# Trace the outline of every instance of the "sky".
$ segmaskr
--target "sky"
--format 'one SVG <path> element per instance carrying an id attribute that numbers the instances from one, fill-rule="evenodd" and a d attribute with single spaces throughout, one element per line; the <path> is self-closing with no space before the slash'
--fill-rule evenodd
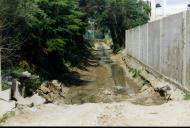
<path id="1" fill-rule="evenodd" d="M 180 5 L 178 4 L 183 5 L 189 3 L 190 3 L 190 0 L 165 0 L 167 1 L 167 5 L 175 5 L 173 6 L 178 5 Z M 162 0 L 155 0 L 159 3 L 162 4 Z"/>

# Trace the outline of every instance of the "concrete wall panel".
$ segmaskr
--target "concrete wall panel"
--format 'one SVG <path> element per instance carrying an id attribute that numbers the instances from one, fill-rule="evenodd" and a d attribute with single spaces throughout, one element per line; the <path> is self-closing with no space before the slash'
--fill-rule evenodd
<path id="1" fill-rule="evenodd" d="M 185 64 L 185 71 L 184 69 L 185 73 L 185 77 L 184 75 L 185 79 L 185 83 L 184 83 L 187 88 L 190 89 L 190 11 L 187 11 L 186 20 L 186 40 L 185 44 L 186 42 L 185 47 L 185 62 L 184 60 Z"/>
<path id="2" fill-rule="evenodd" d="M 140 41 L 139 43 L 140 39 L 139 40 L 140 37 L 139 32 L 140 34 L 139 29 L 139 27 L 137 27 L 133 29 L 133 34 L 132 39 L 133 41 L 132 42 L 133 50 L 132 48 L 133 54 L 133 56 L 138 59 L 141 57 L 139 57 L 140 55 L 140 50 L 139 52 L 140 46 Z"/>
<path id="3" fill-rule="evenodd" d="M 153 68 L 157 70 L 158 71 L 160 71 L 160 31 L 161 33 L 160 28 L 160 22 L 161 24 L 160 20 L 159 20 L 149 23 L 148 30 L 149 35 L 148 42 L 148 65 Z"/>
<path id="4" fill-rule="evenodd" d="M 173 80 L 174 80 L 183 85 L 187 88 L 190 89 L 190 36 L 190 11 L 185 12 L 172 15 L 159 20 L 154 21 L 139 27 L 126 31 L 127 54 L 131 55 L 132 56 L 147 65 L 151 67 L 162 74 Z"/>
<path id="5" fill-rule="evenodd" d="M 148 51 L 147 53 L 148 47 L 148 24 L 144 24 L 146 25 L 141 26 L 140 31 L 140 40 L 141 44 L 140 49 L 140 61 L 144 63 L 144 64 L 148 64 L 148 53 L 147 55 Z"/>
<path id="6" fill-rule="evenodd" d="M 162 49 L 161 56 L 161 73 L 177 81 L 182 84 L 183 58 L 183 41 L 184 43 L 183 36 L 183 13 L 178 13 L 180 14 L 173 15 L 163 19 L 162 24 L 161 46 L 161 51 Z"/>

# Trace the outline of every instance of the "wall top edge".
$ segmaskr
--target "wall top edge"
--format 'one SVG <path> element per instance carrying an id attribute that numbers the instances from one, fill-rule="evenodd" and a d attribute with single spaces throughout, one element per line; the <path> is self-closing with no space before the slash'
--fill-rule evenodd
<path id="1" fill-rule="evenodd" d="M 157 18 L 158 19 L 151 20 L 147 23 L 139 26 L 133 27 L 135 28 L 128 29 L 125 31 L 132 31 L 139 28 L 140 27 L 142 27 L 152 23 L 157 22 L 164 19 L 168 18 L 168 17 L 177 15 L 188 12 L 190 13 L 190 10 L 187 10 L 183 11 L 173 14 L 161 17 Z"/>

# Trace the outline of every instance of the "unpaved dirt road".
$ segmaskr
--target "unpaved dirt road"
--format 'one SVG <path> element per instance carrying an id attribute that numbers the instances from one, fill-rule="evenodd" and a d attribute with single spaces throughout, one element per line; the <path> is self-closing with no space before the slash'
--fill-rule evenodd
<path id="1" fill-rule="evenodd" d="M 20 112 L 13 117 L 10 118 L 4 123 L 0 125 L 5 126 L 190 126 L 190 101 L 183 101 L 179 94 L 179 100 L 175 101 L 171 101 L 167 103 L 160 105 L 142 106 L 144 105 L 135 105 L 128 101 L 125 101 L 122 99 L 130 97 L 126 94 L 122 95 L 118 95 L 114 93 L 112 86 L 117 86 L 116 83 L 120 83 L 123 79 L 114 80 L 113 76 L 113 72 L 109 65 L 105 64 L 101 65 L 102 66 L 88 68 L 89 71 L 85 71 L 82 78 L 91 81 L 86 86 L 74 87 L 71 88 L 68 96 L 70 100 L 65 101 L 72 104 L 79 104 L 77 105 L 65 105 L 45 104 L 37 107 L 29 108 L 25 108 Z M 112 60 L 117 61 L 117 65 L 123 65 L 121 60 L 122 59 L 116 56 L 111 56 Z M 126 89 L 133 89 L 132 94 L 136 92 L 136 88 L 130 86 Z M 113 71 L 115 72 L 121 74 L 120 67 L 119 70 Z"/>
<path id="2" fill-rule="evenodd" d="M 155 106 L 141 106 L 132 104 L 128 102 L 116 103 L 104 104 L 98 103 L 92 104 L 74 105 L 56 106 L 58 105 L 49 104 L 38 107 L 38 109 L 25 110 L 24 114 L 21 114 L 15 117 L 10 118 L 3 126 L 190 126 L 190 103 L 185 101 L 177 102 L 171 102 L 163 105 Z"/>

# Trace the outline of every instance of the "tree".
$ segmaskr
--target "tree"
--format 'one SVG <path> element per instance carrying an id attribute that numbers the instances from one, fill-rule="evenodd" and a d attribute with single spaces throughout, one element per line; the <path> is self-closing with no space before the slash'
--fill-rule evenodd
<path id="1" fill-rule="evenodd" d="M 16 0 L 14 1 L 1 0 L 0 3 L 0 47 L 2 50 L 1 55 L 2 53 L 1 59 L 3 66 L 13 63 L 12 62 L 11 60 L 15 57 L 15 51 L 18 47 L 17 43 L 17 40 L 14 40 L 14 36 L 17 36 L 13 34 L 13 25 L 12 21 L 14 21 L 15 20 L 16 10 L 15 6 L 12 5 L 16 5 L 17 7 L 18 2 Z"/>
<path id="2" fill-rule="evenodd" d="M 50 79 L 61 77 L 64 72 L 68 72 L 64 65 L 69 62 L 72 66 L 76 66 L 76 64 L 80 63 L 81 58 L 83 57 L 86 50 L 85 46 L 86 42 L 83 40 L 83 36 L 86 24 L 85 21 L 85 15 L 78 7 L 78 1 L 76 0 L 71 1 L 67 0 L 38 0 L 37 3 L 39 7 L 45 14 L 48 19 L 47 25 L 43 28 L 41 28 L 43 35 L 43 40 L 39 42 L 44 42 L 43 51 L 46 51 L 46 54 L 47 58 L 41 59 L 37 62 L 34 58 L 33 62 L 38 65 L 41 65 L 40 72 L 47 72 Z M 49 65 L 46 65 L 48 61 Z"/>
<path id="3" fill-rule="evenodd" d="M 89 12 L 93 12 L 93 10 L 98 13 L 90 13 L 91 18 L 95 18 L 98 25 L 98 26 L 102 28 L 102 30 L 106 30 L 109 29 L 111 33 L 112 39 L 114 44 L 113 47 L 113 51 L 116 52 L 122 47 L 124 47 L 125 41 L 125 30 L 144 24 L 148 22 L 149 18 L 150 9 L 148 5 L 145 2 L 137 0 L 102 0 L 104 4 L 99 3 L 99 1 L 97 0 L 93 0 L 92 4 L 82 4 L 85 5 L 84 10 L 86 9 L 88 13 Z M 99 6 L 97 5 L 101 5 L 101 9 L 97 9 L 93 7 L 95 7 Z M 83 2 L 87 2 L 87 0 L 86 1 Z"/>
<path id="4" fill-rule="evenodd" d="M 15 53 L 12 54 L 18 56 L 10 59 L 14 66 L 19 64 L 23 67 L 27 67 L 32 68 L 39 74 L 44 77 L 48 79 L 60 79 L 68 70 L 67 66 L 69 62 L 71 66 L 75 66 L 82 61 L 89 52 L 87 47 L 88 43 L 83 39 L 83 35 L 85 31 L 86 23 L 86 14 L 80 10 L 78 0 L 18 0 L 10 1 L 12 0 L 2 0 L 0 4 L 0 12 L 1 10 L 0 18 L 1 24 L 3 21 L 3 29 L 1 29 L 1 34 L 2 40 L 1 46 L 10 49 L 14 49 Z"/>
<path id="5" fill-rule="evenodd" d="M 106 5 L 105 0 L 79 0 L 79 6 L 83 11 L 87 13 L 87 17 L 89 18 L 93 18 L 93 19 L 97 16 L 95 15 L 101 14 L 99 13 L 105 10 L 105 3 Z"/>
<path id="6" fill-rule="evenodd" d="M 4 57 L 2 59 L 4 60 L 2 61 L 4 67 L 11 66 L 15 65 L 21 57 L 21 53 L 23 45 L 27 42 L 30 37 L 29 34 L 35 22 L 38 22 L 34 15 L 36 11 L 39 11 L 38 7 L 35 5 L 33 0 L 7 0 L 1 0 L 0 3 L 0 17 L 1 27 L 0 31 L 1 35 L 1 48 L 3 49 L 2 52 Z"/>

